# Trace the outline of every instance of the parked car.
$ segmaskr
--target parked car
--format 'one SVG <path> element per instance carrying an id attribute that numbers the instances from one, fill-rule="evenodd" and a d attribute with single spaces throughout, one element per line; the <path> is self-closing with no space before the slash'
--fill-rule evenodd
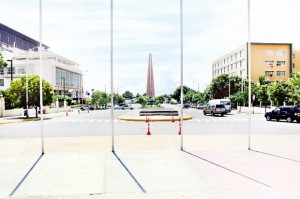
<path id="1" fill-rule="evenodd" d="M 288 122 L 292 122 L 295 120 L 298 122 L 300 122 L 300 106 L 281 106 L 277 108 L 271 111 L 272 112 L 267 112 L 265 113 L 265 117 L 267 121 L 271 121 L 271 120 L 275 119 L 276 121 L 285 120 Z"/>
<path id="2" fill-rule="evenodd" d="M 196 109 L 202 109 L 206 108 L 207 105 L 205 104 L 197 104 Z"/>
<path id="3" fill-rule="evenodd" d="M 121 107 L 122 110 L 128 109 L 133 110 L 134 108 L 134 107 L 127 105 L 129 104 L 125 104 L 122 106 Z"/>
<path id="4" fill-rule="evenodd" d="M 186 103 L 183 105 L 183 108 L 187 109 L 190 108 L 190 104 Z"/>
<path id="5" fill-rule="evenodd" d="M 94 107 L 89 105 L 84 105 L 80 108 L 82 111 L 87 110 L 94 110 Z"/>
<path id="6" fill-rule="evenodd" d="M 127 104 L 121 104 L 119 105 L 115 105 L 114 108 L 116 110 L 124 110 L 128 109 L 132 110 L 135 108 Z"/>
<path id="7" fill-rule="evenodd" d="M 213 115 L 213 116 L 217 114 L 223 116 L 225 113 L 226 115 L 226 109 L 224 105 L 218 104 L 211 104 L 213 105 L 208 104 L 206 108 L 203 109 L 203 114 L 205 115 L 209 114 Z"/>

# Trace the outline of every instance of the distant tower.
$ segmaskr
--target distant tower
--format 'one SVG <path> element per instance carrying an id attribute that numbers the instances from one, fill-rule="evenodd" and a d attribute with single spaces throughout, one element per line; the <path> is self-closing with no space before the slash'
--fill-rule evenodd
<path id="1" fill-rule="evenodd" d="M 152 56 L 150 52 L 149 56 L 148 67 L 147 83 L 147 87 L 146 96 L 149 97 L 150 101 L 154 99 L 155 95 L 154 82 L 153 72 L 152 63 Z"/>

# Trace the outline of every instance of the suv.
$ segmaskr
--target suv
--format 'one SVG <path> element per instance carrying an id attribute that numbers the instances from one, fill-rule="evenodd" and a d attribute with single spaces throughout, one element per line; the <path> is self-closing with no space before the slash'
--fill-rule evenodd
<path id="1" fill-rule="evenodd" d="M 295 120 L 298 122 L 300 122 L 300 106 L 282 106 L 275 109 L 270 112 L 265 113 L 265 117 L 267 121 L 271 121 L 272 119 L 276 119 L 276 121 L 278 121 L 282 119 L 287 120 L 287 122 L 292 122 Z"/>
<path id="2" fill-rule="evenodd" d="M 218 104 L 208 104 L 206 108 L 203 109 L 203 113 L 204 115 L 209 114 L 214 115 L 218 114 L 222 116 L 225 114 L 226 114 L 226 109 L 224 105 Z"/>

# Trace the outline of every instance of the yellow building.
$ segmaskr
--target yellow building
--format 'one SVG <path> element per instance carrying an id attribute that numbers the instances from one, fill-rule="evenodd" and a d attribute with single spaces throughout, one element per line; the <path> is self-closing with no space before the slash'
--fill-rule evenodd
<path id="1" fill-rule="evenodd" d="M 297 51 L 293 51 L 293 72 L 298 71 L 300 71 L 300 52 L 299 50 Z"/>
<path id="2" fill-rule="evenodd" d="M 292 74 L 295 70 L 300 70 L 300 51 L 295 51 L 292 53 L 292 43 L 251 43 L 251 79 L 253 82 L 257 82 L 259 76 L 263 75 L 270 81 L 287 81 Z M 222 74 L 228 74 L 231 76 L 239 76 L 243 78 L 248 78 L 248 72 L 247 61 L 248 55 L 247 44 L 244 44 L 236 49 L 213 61 L 212 64 L 212 77 L 214 78 Z"/>

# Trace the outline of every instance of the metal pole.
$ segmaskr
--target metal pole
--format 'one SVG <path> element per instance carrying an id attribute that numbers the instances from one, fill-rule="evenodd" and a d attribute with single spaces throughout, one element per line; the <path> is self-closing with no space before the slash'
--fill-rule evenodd
<path id="1" fill-rule="evenodd" d="M 40 77 L 40 104 L 41 122 L 41 136 L 42 150 L 42 154 L 44 154 L 44 140 L 43 123 L 43 97 L 42 92 L 43 94 L 42 83 L 42 0 L 39 0 L 39 59 Z"/>
<path id="2" fill-rule="evenodd" d="M 9 60 L 11 64 L 11 82 L 13 82 L 13 63 L 12 65 L 13 61 L 14 60 Z"/>
<path id="3" fill-rule="evenodd" d="M 114 152 L 114 111 L 113 94 L 113 86 L 114 88 L 113 81 L 113 0 L 111 0 L 111 123 L 112 139 L 112 152 Z"/>
<path id="4" fill-rule="evenodd" d="M 181 62 L 180 66 L 181 76 L 181 111 L 180 115 L 181 129 L 181 150 L 183 150 L 183 19 L 182 4 L 182 0 L 180 0 L 180 45 L 181 49 L 180 50 Z"/>
<path id="5" fill-rule="evenodd" d="M 251 99 L 252 101 L 251 96 L 251 50 L 250 27 L 250 0 L 248 0 L 248 41 L 247 45 L 248 53 L 248 113 L 249 117 L 248 120 L 249 124 L 248 133 L 248 150 L 252 149 L 251 148 L 250 146 L 251 142 Z"/>
<path id="6" fill-rule="evenodd" d="M 26 117 L 27 119 L 29 114 L 28 113 L 28 51 L 26 51 Z"/>
<path id="7" fill-rule="evenodd" d="M 11 82 L 13 82 L 13 60 L 6 60 L 10 62 L 10 66 L 11 70 L 10 72 L 11 76 Z"/>
<path id="8" fill-rule="evenodd" d="M 229 94 L 228 98 L 230 98 L 230 74 L 228 72 L 229 84 Z"/>

